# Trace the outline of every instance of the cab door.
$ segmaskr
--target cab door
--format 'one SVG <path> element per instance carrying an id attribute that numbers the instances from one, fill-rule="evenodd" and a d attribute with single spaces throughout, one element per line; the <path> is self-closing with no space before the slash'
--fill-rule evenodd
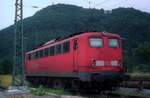
<path id="1" fill-rule="evenodd" d="M 78 44 L 78 39 L 74 39 L 73 42 L 73 71 L 76 72 L 78 71 L 78 68 L 79 64 L 77 63 L 79 63 L 78 56 L 79 49 Z"/>

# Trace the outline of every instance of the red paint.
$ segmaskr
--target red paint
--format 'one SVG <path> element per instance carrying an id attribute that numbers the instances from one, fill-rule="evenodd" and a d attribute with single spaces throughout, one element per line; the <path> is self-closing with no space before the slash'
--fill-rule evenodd
<path id="1" fill-rule="evenodd" d="M 122 64 L 123 60 L 122 50 L 121 43 L 121 39 L 119 35 L 110 33 L 91 32 L 87 32 L 87 33 L 80 34 L 63 40 L 57 41 L 47 45 L 44 45 L 32 51 L 26 53 L 25 68 L 26 66 L 26 74 L 30 75 L 31 74 L 41 74 L 46 73 L 44 74 L 53 73 L 66 73 L 85 72 L 101 72 L 106 71 L 119 72 L 123 72 L 123 68 Z M 64 54 L 60 54 L 58 55 L 45 57 L 38 59 L 29 60 L 27 59 L 27 55 L 36 51 L 44 49 L 53 45 L 59 44 L 64 42 L 66 41 L 70 41 L 70 52 Z M 98 37 L 103 39 L 103 47 L 101 48 L 93 48 L 90 46 L 89 39 L 89 38 Z M 108 38 L 114 38 L 119 40 L 120 46 L 119 48 L 112 48 L 108 47 Z M 95 60 L 101 60 L 105 61 L 106 65 L 102 66 L 98 66 L 92 67 L 93 58 Z M 120 65 L 118 66 L 113 66 L 109 63 L 113 60 L 116 60 L 120 62 Z M 78 49 L 74 50 L 73 48 L 74 40 L 77 40 L 78 45 Z"/>

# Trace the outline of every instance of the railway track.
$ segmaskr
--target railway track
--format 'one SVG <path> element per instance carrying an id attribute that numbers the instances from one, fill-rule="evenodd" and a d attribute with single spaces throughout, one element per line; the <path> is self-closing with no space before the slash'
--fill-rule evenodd
<path id="1" fill-rule="evenodd" d="M 129 88 L 133 88 L 146 89 L 150 89 L 150 74 L 132 74 L 128 73 L 128 74 L 130 78 L 122 83 L 121 86 L 122 87 Z"/>
<path id="2" fill-rule="evenodd" d="M 107 91 L 100 94 L 87 94 L 71 95 L 62 95 L 50 93 L 45 94 L 47 95 L 41 96 L 37 96 L 33 95 L 28 92 L 21 91 L 17 92 L 9 93 L 11 92 L 0 92 L 0 98 L 150 98 L 150 90 L 146 89 L 143 89 L 143 91 L 137 91 L 137 88 L 119 88 L 118 90 L 111 92 L 109 92 Z"/>
<path id="3" fill-rule="evenodd" d="M 150 98 L 150 76 L 149 74 L 143 75 L 144 74 L 132 75 L 130 73 L 130 79 L 124 82 L 121 86 L 121 87 L 116 90 L 117 91 L 107 92 L 107 91 L 100 94 L 83 94 L 83 95 L 81 94 L 77 96 L 71 95 L 61 95 L 49 93 L 47 95 L 43 96 L 36 96 L 29 93 L 21 92 L 11 93 L 0 91 L 0 98 Z"/>

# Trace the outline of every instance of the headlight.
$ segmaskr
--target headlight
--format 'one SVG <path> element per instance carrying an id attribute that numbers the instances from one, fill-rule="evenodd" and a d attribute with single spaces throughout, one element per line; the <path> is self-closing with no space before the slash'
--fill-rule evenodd
<path id="1" fill-rule="evenodd" d="M 96 66 L 104 66 L 104 61 L 102 60 L 97 60 L 96 62 Z"/>
<path id="2" fill-rule="evenodd" d="M 112 62 L 111 60 L 111 65 L 114 66 L 118 66 L 118 61 L 117 60 L 113 60 Z"/>

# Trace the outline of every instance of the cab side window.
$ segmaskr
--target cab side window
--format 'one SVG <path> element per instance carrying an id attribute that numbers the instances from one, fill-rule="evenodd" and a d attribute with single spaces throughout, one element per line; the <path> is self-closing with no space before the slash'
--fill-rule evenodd
<path id="1" fill-rule="evenodd" d="M 74 50 L 78 49 L 78 41 L 76 40 L 74 40 L 73 50 L 74 48 Z"/>

